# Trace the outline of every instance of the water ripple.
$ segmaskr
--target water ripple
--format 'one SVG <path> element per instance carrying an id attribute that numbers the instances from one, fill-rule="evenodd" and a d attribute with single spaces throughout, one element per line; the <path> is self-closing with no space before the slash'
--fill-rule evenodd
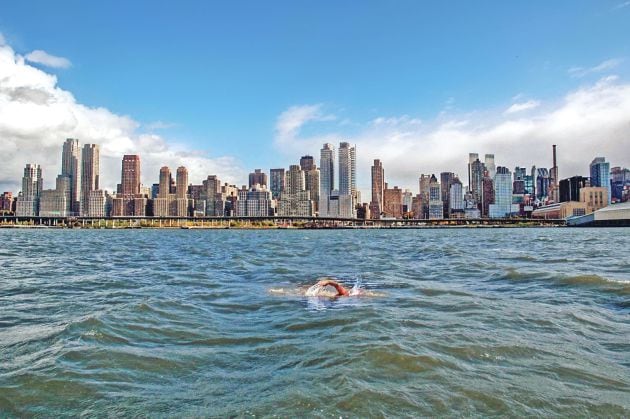
<path id="1" fill-rule="evenodd" d="M 0 291 L 0 416 L 311 416 L 315 417 L 522 416 L 630 416 L 630 321 L 629 230 L 529 229 L 334 230 L 325 231 L 153 230 L 0 230 L 0 264 L 4 273 Z M 304 297 L 304 292 L 318 277 L 333 276 L 347 286 L 360 282 L 364 297 L 340 298 Z"/>

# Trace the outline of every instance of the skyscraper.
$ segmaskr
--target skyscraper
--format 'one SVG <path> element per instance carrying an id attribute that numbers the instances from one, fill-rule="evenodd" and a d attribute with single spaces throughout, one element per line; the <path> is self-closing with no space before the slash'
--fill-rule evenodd
<path id="1" fill-rule="evenodd" d="M 135 196 L 140 194 L 140 157 L 137 155 L 124 155 L 122 162 L 121 185 L 122 187 L 121 192 L 123 196 Z"/>
<path id="2" fill-rule="evenodd" d="M 522 195 L 526 193 L 526 172 L 527 172 L 526 168 L 517 166 L 513 174 L 513 194 L 518 195 Z"/>
<path id="3" fill-rule="evenodd" d="M 320 189 L 320 170 L 313 165 L 313 168 L 309 170 L 304 172 L 305 178 L 305 189 L 309 192 L 310 200 L 312 200 L 316 212 L 319 203 Z"/>
<path id="4" fill-rule="evenodd" d="M 261 186 L 267 186 L 267 177 L 266 173 L 262 172 L 261 169 L 255 169 L 255 171 L 249 174 L 249 187 L 251 188 L 257 184 Z"/>
<path id="5" fill-rule="evenodd" d="M 494 180 L 488 176 L 488 173 L 486 172 L 482 180 L 482 186 L 481 201 L 478 206 L 480 208 L 482 217 L 488 217 L 490 212 L 490 205 L 495 204 L 495 197 Z"/>
<path id="6" fill-rule="evenodd" d="M 610 204 L 612 196 L 610 176 L 610 163 L 606 162 L 604 157 L 597 157 L 590 163 L 590 174 L 591 186 L 596 187 L 604 187 L 608 189 L 608 204 Z"/>
<path id="7" fill-rule="evenodd" d="M 13 196 L 12 192 L 7 191 L 0 195 L 0 213 L 8 213 L 13 212 Z"/>
<path id="8" fill-rule="evenodd" d="M 300 166 L 302 171 L 306 172 L 315 168 L 316 166 L 314 162 L 314 158 L 313 157 L 309 155 L 305 155 L 300 158 Z"/>
<path id="9" fill-rule="evenodd" d="M 384 204 L 384 195 L 385 185 L 384 170 L 382 163 L 379 159 L 375 159 L 372 167 L 371 168 L 371 197 L 370 210 L 371 218 L 376 219 L 380 218 L 380 213 L 383 212 Z"/>
<path id="10" fill-rule="evenodd" d="M 559 189 L 559 174 L 558 170 L 557 161 L 556 145 L 552 145 L 553 155 L 553 165 L 549 173 L 549 181 L 548 196 L 551 201 L 556 202 L 560 202 Z"/>
<path id="11" fill-rule="evenodd" d="M 573 177 L 566 179 L 561 180 L 559 183 L 559 202 L 579 201 L 580 194 L 580 190 L 585 187 L 589 186 L 589 179 L 585 177 L 581 176 L 573 176 Z"/>
<path id="12" fill-rule="evenodd" d="M 469 153 L 468 172 L 468 191 L 472 193 L 472 182 L 473 184 L 472 177 L 473 179 L 472 170 L 472 165 L 475 161 L 479 160 L 479 156 L 478 153 Z"/>
<path id="13" fill-rule="evenodd" d="M 486 170 L 485 165 L 478 158 L 470 164 L 471 180 L 471 186 L 470 188 L 473 196 L 477 204 L 480 204 L 482 200 L 482 185 L 484 174 Z"/>
<path id="14" fill-rule="evenodd" d="M 512 203 L 512 177 L 508 168 L 499 166 L 497 169 L 494 179 L 494 203 L 489 205 L 489 214 L 490 218 L 502 218 L 510 216 L 513 212 Z"/>
<path id="15" fill-rule="evenodd" d="M 440 175 L 441 195 L 441 199 L 443 203 L 444 208 L 443 209 L 443 215 L 448 218 L 449 210 L 450 187 L 454 178 L 455 178 L 455 174 L 451 172 L 442 172 Z"/>
<path id="16" fill-rule="evenodd" d="M 349 143 L 341 141 L 338 153 L 339 153 L 339 195 L 349 195 L 354 196 L 356 189 L 356 151 L 355 147 L 351 147 Z"/>
<path id="17" fill-rule="evenodd" d="M 280 194 L 284 191 L 285 185 L 285 168 L 279 168 L 277 169 L 270 169 L 270 188 L 272 195 L 273 199 L 280 199 Z"/>
<path id="18" fill-rule="evenodd" d="M 432 175 L 425 174 L 421 174 L 419 181 L 419 208 L 422 210 L 414 216 L 419 219 L 426 219 L 428 218 L 430 190 L 430 183 Z"/>
<path id="19" fill-rule="evenodd" d="M 23 175 L 22 182 L 22 190 L 17 199 L 16 208 L 16 216 L 37 216 L 39 212 L 39 199 L 43 188 L 42 171 L 41 167 L 37 164 L 26 164 Z"/>
<path id="20" fill-rule="evenodd" d="M 104 194 L 91 194 L 90 192 L 99 190 L 100 172 L 100 159 L 99 146 L 95 144 L 85 144 L 82 149 L 81 164 L 81 203 L 80 214 L 83 216 L 94 216 L 89 213 L 89 204 L 90 198 L 95 199 L 100 195 L 103 197 L 103 206 L 105 205 Z"/>
<path id="21" fill-rule="evenodd" d="M 624 168 L 618 166 L 611 169 L 611 183 L 612 197 L 618 201 L 623 202 L 627 196 L 630 189 L 630 169 Z"/>
<path id="22" fill-rule="evenodd" d="M 176 172 L 176 183 L 175 206 L 175 215 L 179 217 L 184 217 L 189 215 L 188 185 L 188 171 L 186 167 L 180 165 Z"/>
<path id="23" fill-rule="evenodd" d="M 390 188 L 386 187 L 384 190 L 383 205 L 383 213 L 385 217 L 390 218 L 394 218 L 398 219 L 402 218 L 403 214 L 403 190 L 395 186 L 394 188 Z"/>
<path id="24" fill-rule="evenodd" d="M 305 174 L 300 165 L 291 165 L 286 174 L 285 187 L 285 192 L 281 193 L 281 198 L 278 204 L 278 216 L 312 216 L 314 211 L 314 206 L 310 195 L 310 191 L 306 190 Z M 312 168 L 309 172 L 314 172 L 317 170 Z"/>
<path id="25" fill-rule="evenodd" d="M 216 175 L 209 175 L 206 180 L 203 181 L 202 188 L 200 196 L 201 198 L 200 202 L 205 202 L 205 210 L 207 216 L 224 216 L 225 204 L 225 197 L 222 193 L 221 182 Z M 197 209 L 202 210 L 202 205 L 196 205 Z"/>
<path id="26" fill-rule="evenodd" d="M 300 167 L 304 174 L 305 184 L 305 190 L 310 193 L 310 198 L 315 206 L 316 208 L 319 204 L 320 186 L 320 171 L 318 170 L 313 157 L 309 155 L 305 155 L 300 158 Z"/>
<path id="27" fill-rule="evenodd" d="M 442 192 L 440 184 L 437 179 L 433 174 L 430 179 L 429 186 L 429 219 L 443 219 L 443 211 Z"/>
<path id="28" fill-rule="evenodd" d="M 173 197 L 171 193 L 171 189 L 172 175 L 169 167 L 165 166 L 160 168 L 159 175 L 159 183 L 158 196 L 153 201 L 153 215 L 157 217 L 167 217 L 175 214 L 172 214 L 173 210 Z"/>
<path id="29" fill-rule="evenodd" d="M 81 167 L 80 163 L 81 153 L 78 139 L 74 139 L 68 138 L 63 145 L 62 156 L 62 168 L 61 175 L 69 178 L 70 192 L 70 210 L 72 214 L 79 215 L 81 202 L 80 197 L 80 181 Z"/>
<path id="30" fill-rule="evenodd" d="M 535 189 L 537 198 L 542 200 L 548 197 L 550 180 L 549 177 L 549 173 L 548 169 L 544 168 L 537 168 L 536 173 L 536 185 Z"/>
<path id="31" fill-rule="evenodd" d="M 335 162 L 334 151 L 334 146 L 329 143 L 325 143 L 320 151 L 320 191 L 319 214 L 320 216 L 325 217 L 329 216 L 329 205 L 330 197 L 334 188 L 334 166 Z"/>
<path id="32" fill-rule="evenodd" d="M 531 187 L 528 193 L 532 195 L 533 196 L 531 197 L 535 199 L 537 192 L 537 170 L 535 165 L 534 164 L 531 168 L 530 175 L 531 183 Z M 528 186 L 526 183 L 526 190 Z"/>
<path id="33" fill-rule="evenodd" d="M 112 216 L 145 216 L 147 200 L 141 193 L 140 168 L 140 157 L 137 155 L 124 155 L 122 162 L 120 193 L 112 201 Z M 170 183 L 168 189 L 170 193 Z"/>
<path id="34" fill-rule="evenodd" d="M 177 168 L 176 177 L 176 195 L 177 199 L 187 199 L 188 183 L 188 171 L 186 167 L 182 166 Z"/>
<path id="35" fill-rule="evenodd" d="M 168 166 L 164 166 L 160 168 L 159 177 L 159 183 L 158 198 L 162 198 L 164 199 L 168 198 L 170 194 L 170 190 L 171 180 L 172 179 L 170 170 Z"/>
<path id="36" fill-rule="evenodd" d="M 286 175 L 285 186 L 285 193 L 290 194 L 296 194 L 305 190 L 305 180 L 304 173 L 299 165 L 291 165 Z"/>
<path id="37" fill-rule="evenodd" d="M 496 172 L 495 162 L 495 158 L 494 154 L 485 154 L 485 159 L 484 163 L 485 167 L 488 172 L 489 177 L 493 179 Z"/>
<path id="38" fill-rule="evenodd" d="M 464 208 L 463 195 L 463 189 L 462 184 L 459 178 L 455 177 L 452 181 L 449 193 L 449 209 L 448 214 L 449 218 L 456 218 L 463 217 Z"/>

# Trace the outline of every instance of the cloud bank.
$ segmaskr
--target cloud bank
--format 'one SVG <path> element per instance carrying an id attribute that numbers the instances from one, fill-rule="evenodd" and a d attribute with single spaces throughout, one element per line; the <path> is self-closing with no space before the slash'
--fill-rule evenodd
<path id="1" fill-rule="evenodd" d="M 278 120 L 276 144 L 278 149 L 293 157 L 306 150 L 318 156 L 322 143 L 348 141 L 357 145 L 358 185 L 364 194 L 363 201 L 369 201 L 370 169 L 373 159 L 380 158 L 383 162 L 387 181 L 392 185 L 409 188 L 417 194 L 419 174 L 452 171 L 459 174 L 463 184 L 467 183 L 466 166 L 469 152 L 494 153 L 497 165 L 507 166 L 511 171 L 516 166 L 550 167 L 552 163 L 552 144 L 558 144 L 560 177 L 569 177 L 577 174 L 588 175 L 588 164 L 597 156 L 605 156 L 611 163 L 611 167 L 616 165 L 630 167 L 630 84 L 621 82 L 615 76 L 607 76 L 590 85 L 586 85 L 568 93 L 563 97 L 543 107 L 536 101 L 513 104 L 507 111 L 495 110 L 478 111 L 461 115 L 440 114 L 434 121 L 423 121 L 408 116 L 380 117 L 359 125 L 355 133 L 349 134 L 338 124 L 320 124 L 319 135 L 303 135 L 302 127 L 318 123 L 315 118 L 304 118 L 299 116 L 325 113 L 321 105 L 294 106 L 283 113 Z M 288 119 L 293 121 L 290 130 L 282 129 Z"/>
<path id="2" fill-rule="evenodd" d="M 60 171 L 62 142 L 67 138 L 78 138 L 82 144 L 95 143 L 101 145 L 101 187 L 112 191 L 120 181 L 121 161 L 123 154 L 140 154 L 142 162 L 142 182 L 148 185 L 157 181 L 160 167 L 167 164 L 173 171 L 180 165 L 188 166 L 190 182 L 198 183 L 209 174 L 218 174 L 221 180 L 235 182 L 246 177 L 238 160 L 228 156 L 209 158 L 206 152 L 191 149 L 184 145 L 168 141 L 158 135 L 142 133 L 141 124 L 130 117 L 116 114 L 104 108 L 94 108 L 78 103 L 71 93 L 58 87 L 56 77 L 28 64 L 28 60 L 59 67 L 64 59 L 32 53 L 25 57 L 15 53 L 11 47 L 0 42 L 0 147 L 2 158 L 0 166 L 0 191 L 19 191 L 24 165 L 29 162 L 42 164 L 45 187 L 53 187 L 55 178 Z"/>

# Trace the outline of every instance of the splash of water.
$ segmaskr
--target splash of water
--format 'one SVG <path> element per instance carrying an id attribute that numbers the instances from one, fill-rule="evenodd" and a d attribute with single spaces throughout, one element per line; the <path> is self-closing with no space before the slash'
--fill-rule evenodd
<path id="1" fill-rule="evenodd" d="M 362 287 L 362 282 L 360 277 L 357 277 L 353 286 L 349 293 L 350 296 L 356 296 L 361 294 L 362 292 L 361 285 Z"/>
<path id="2" fill-rule="evenodd" d="M 305 296 L 312 297 L 319 296 L 321 293 L 324 287 L 318 284 L 314 284 L 313 286 L 309 287 L 307 291 L 305 292 Z"/>

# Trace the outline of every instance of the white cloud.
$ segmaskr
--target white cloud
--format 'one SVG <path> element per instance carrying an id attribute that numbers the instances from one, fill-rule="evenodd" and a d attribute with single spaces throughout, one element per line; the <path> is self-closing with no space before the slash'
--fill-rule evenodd
<path id="1" fill-rule="evenodd" d="M 519 103 L 515 103 L 510 106 L 504 113 L 506 114 L 510 114 L 520 112 L 527 110 L 530 110 L 536 108 L 540 106 L 540 102 L 535 100 L 530 100 L 528 101 Z"/>
<path id="2" fill-rule="evenodd" d="M 150 131 L 163 130 L 173 128 L 177 126 L 177 124 L 158 120 L 159 121 L 154 121 L 149 123 L 143 124 L 143 127 Z"/>
<path id="3" fill-rule="evenodd" d="M 375 118 L 372 122 L 373 125 L 388 125 L 392 126 L 405 125 L 418 125 L 422 124 L 421 119 L 417 118 L 413 118 L 408 115 L 403 115 L 399 117 L 379 117 Z"/>
<path id="4" fill-rule="evenodd" d="M 336 119 L 335 115 L 322 113 L 322 104 L 315 104 L 313 105 L 301 105 L 293 106 L 284 111 L 278 118 L 276 124 L 276 143 L 281 143 L 285 141 L 293 139 L 294 137 L 306 123 L 313 121 L 331 121 Z"/>
<path id="5" fill-rule="evenodd" d="M 78 138 L 82 144 L 95 143 L 101 145 L 101 186 L 109 190 L 113 190 L 119 181 L 122 154 L 140 154 L 142 161 L 142 182 L 148 185 L 157 181 L 160 166 L 167 165 L 173 170 L 180 165 L 188 166 L 190 182 L 198 183 L 209 174 L 218 174 L 223 181 L 235 182 L 245 177 L 239 161 L 229 156 L 210 158 L 205 151 L 192 150 L 185 145 L 166 140 L 158 135 L 140 133 L 141 124 L 127 116 L 118 115 L 104 108 L 94 108 L 78 103 L 71 93 L 58 87 L 56 77 L 26 63 L 24 58 L 5 45 L 0 47 L 0 147 L 2 159 L 0 166 L 0 191 L 10 190 L 15 192 L 19 190 L 24 165 L 29 162 L 42 164 L 45 187 L 53 187 L 55 178 L 60 171 L 62 142 L 67 138 Z"/>
<path id="6" fill-rule="evenodd" d="M 624 8 L 630 6 L 630 1 L 627 1 L 620 3 L 613 7 L 613 10 L 616 10 Z"/>
<path id="7" fill-rule="evenodd" d="M 0 33 L 0 46 L 1 46 L 5 45 L 6 41 L 2 33 Z"/>
<path id="8" fill-rule="evenodd" d="M 601 73 L 615 68 L 623 61 L 620 59 L 615 58 L 615 59 L 606 60 L 597 65 L 593 67 L 588 68 L 580 67 L 571 67 L 568 71 L 571 76 L 575 78 L 580 78 L 584 77 L 588 75 Z"/>
<path id="9" fill-rule="evenodd" d="M 349 135 L 323 130 L 318 135 L 302 136 L 299 129 L 292 130 L 294 137 L 284 138 L 280 150 L 292 158 L 304 152 L 317 153 L 323 142 L 349 141 L 357 146 L 358 172 L 358 186 L 363 191 L 363 201 L 369 200 L 370 166 L 376 157 L 383 161 L 386 177 L 389 184 L 411 189 L 417 194 L 419 174 L 452 171 L 459 174 L 463 183 L 467 184 L 466 165 L 468 152 L 494 153 L 497 165 L 507 166 L 511 171 L 516 166 L 551 167 L 551 145 L 558 144 L 560 177 L 567 177 L 578 174 L 588 175 L 588 165 L 595 156 L 605 155 L 612 165 L 630 166 L 630 83 L 622 83 L 616 77 L 610 76 L 571 92 L 542 108 L 528 105 L 529 112 L 516 119 L 510 114 L 495 110 L 482 110 L 458 116 L 439 116 L 433 120 L 426 120 L 421 124 L 409 124 L 410 117 L 387 117 L 388 124 L 368 120 L 355 134 Z"/>
<path id="10" fill-rule="evenodd" d="M 27 61 L 34 63 L 40 64 L 48 67 L 55 68 L 68 68 L 71 66 L 71 62 L 67 58 L 55 56 L 50 54 L 45 51 L 41 50 L 35 50 L 24 56 Z"/>

